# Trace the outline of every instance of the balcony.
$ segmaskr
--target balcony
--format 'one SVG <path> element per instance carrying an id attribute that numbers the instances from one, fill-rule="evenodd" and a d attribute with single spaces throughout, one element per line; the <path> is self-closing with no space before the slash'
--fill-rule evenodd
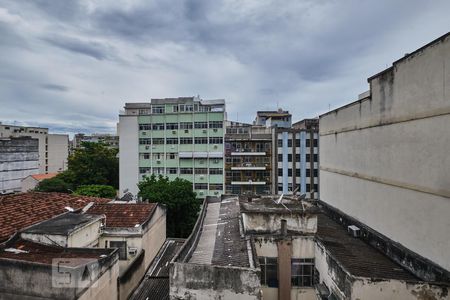
<path id="1" fill-rule="evenodd" d="M 266 152 L 262 151 L 260 152 L 249 149 L 239 149 L 231 153 L 231 156 L 266 156 Z"/>
<path id="2" fill-rule="evenodd" d="M 233 181 L 232 180 L 231 185 L 251 185 L 249 186 L 258 185 L 266 185 L 266 182 L 264 181 L 254 181 L 250 180 L 248 181 Z"/>
<path id="3" fill-rule="evenodd" d="M 268 164 L 259 164 L 249 163 L 245 163 L 243 164 L 236 164 L 238 165 L 231 166 L 231 170 L 237 170 L 235 171 L 244 170 L 266 170 L 268 166 Z"/>

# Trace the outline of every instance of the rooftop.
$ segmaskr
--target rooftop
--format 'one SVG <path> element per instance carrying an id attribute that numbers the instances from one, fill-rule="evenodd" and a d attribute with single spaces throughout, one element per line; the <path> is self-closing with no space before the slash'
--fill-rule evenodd
<path id="1" fill-rule="evenodd" d="M 420 280 L 406 270 L 360 239 L 352 237 L 342 226 L 323 214 L 319 214 L 318 219 L 318 227 L 317 238 L 342 267 L 353 276 L 362 277 L 367 277 L 377 279 L 392 279 L 412 281 Z"/>
<path id="2" fill-rule="evenodd" d="M 178 239 L 167 239 L 161 248 L 159 252 L 151 264 L 144 278 L 129 299 L 132 300 L 169 300 L 169 263 L 184 243 L 184 240 Z"/>
<path id="3" fill-rule="evenodd" d="M 247 201 L 248 202 L 240 201 L 240 208 L 241 212 L 246 213 L 276 214 L 306 213 L 318 213 L 319 209 L 315 206 L 308 202 L 299 200 L 297 197 L 289 196 L 284 196 L 281 199 L 280 195 L 274 195 L 270 196 L 265 196 L 253 198 L 252 197 L 251 202 Z"/>
<path id="4" fill-rule="evenodd" d="M 85 214 L 75 213 L 69 212 L 35 225 L 29 228 L 24 230 L 25 233 L 42 234 L 49 234 L 66 235 L 80 228 L 103 218 L 98 215 Z"/>
<path id="5" fill-rule="evenodd" d="M 153 213 L 157 206 L 157 203 L 136 203 L 128 204 L 106 203 L 97 203 L 87 210 L 87 213 L 91 214 L 102 215 L 106 215 L 106 227 L 113 228 L 119 228 L 134 227 L 137 225 L 142 225 L 148 221 L 151 217 Z"/>
<path id="6" fill-rule="evenodd" d="M 25 261 L 42 264 L 51 265 L 54 259 L 69 258 L 79 258 L 70 261 L 64 265 L 74 267 L 91 262 L 101 260 L 111 255 L 117 250 L 114 248 L 102 249 L 104 248 L 66 248 L 62 247 L 45 245 L 36 243 L 18 238 L 10 241 L 0 247 L 0 259 L 17 260 Z"/>
<path id="7" fill-rule="evenodd" d="M 50 173 L 46 174 L 41 174 L 29 175 L 36 180 L 40 181 L 45 179 L 49 179 L 54 177 L 59 173 Z"/>
<path id="8" fill-rule="evenodd" d="M 72 195 L 68 194 L 58 193 L 29 192 L 0 196 L 0 242 L 8 239 L 16 232 L 32 225 L 52 218 L 68 211 L 65 207 L 69 207 L 77 210 L 82 208 L 91 202 L 98 203 L 108 203 L 111 199 Z"/>

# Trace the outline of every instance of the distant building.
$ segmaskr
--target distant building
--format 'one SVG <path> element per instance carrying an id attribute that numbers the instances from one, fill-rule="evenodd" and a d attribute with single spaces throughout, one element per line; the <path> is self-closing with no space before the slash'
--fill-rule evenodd
<path id="1" fill-rule="evenodd" d="M 144 177 L 153 174 L 166 176 L 172 180 L 178 177 L 190 181 L 198 197 L 203 198 L 208 195 L 220 195 L 224 193 L 224 132 L 225 100 L 202 100 L 196 97 L 179 98 L 153 99 L 147 103 L 126 103 L 124 112 L 120 114 L 118 128 L 119 139 L 120 179 L 120 192 L 121 196 L 128 190 L 134 195 L 138 194 L 137 185 Z"/>
<path id="2" fill-rule="evenodd" d="M 28 136 L 32 138 L 37 138 L 39 141 L 39 169 L 38 173 L 50 173 L 61 172 L 67 169 L 67 161 L 69 150 L 69 139 L 68 135 L 62 134 L 51 134 L 48 132 L 48 128 L 32 127 L 10 125 L 0 124 L 0 137 L 23 137 Z"/>
<path id="3" fill-rule="evenodd" d="M 319 194 L 319 179 L 318 174 L 319 166 L 318 119 L 306 119 L 295 123 L 291 128 L 274 128 L 274 146 L 273 157 L 274 161 L 273 178 L 272 182 L 274 191 L 279 194 L 292 194 L 294 190 L 301 194 L 306 194 L 306 198 L 317 198 Z"/>
<path id="4" fill-rule="evenodd" d="M 370 91 L 360 96 L 358 100 L 320 116 L 320 200 L 343 224 L 354 225 L 359 228 L 368 242 L 423 280 L 450 282 L 450 155 L 450 73 L 446 66 L 450 65 L 450 33 L 447 34 L 394 62 L 393 66 L 369 78 Z"/>
<path id="5" fill-rule="evenodd" d="M 21 180 L 21 192 L 27 192 L 32 190 L 37 187 L 37 186 L 42 180 L 49 179 L 54 177 L 59 173 L 49 173 L 47 174 L 38 174 L 30 175 Z"/>
<path id="6" fill-rule="evenodd" d="M 72 150 L 75 149 L 81 148 L 82 146 L 81 144 L 84 142 L 101 143 L 105 145 L 110 148 L 117 149 L 119 148 L 119 137 L 118 135 L 110 134 L 103 134 L 95 133 L 91 135 L 87 135 L 82 133 L 77 133 L 79 134 L 75 134 L 73 139 L 71 142 L 71 146 Z"/>
<path id="7" fill-rule="evenodd" d="M 272 168 L 272 129 L 264 127 L 228 121 L 226 126 L 225 143 L 225 179 L 226 193 L 231 194 L 241 194 L 245 193 L 260 194 L 271 194 L 272 180 L 271 176 Z"/>
<path id="8" fill-rule="evenodd" d="M 27 137 L 22 137 L 16 138 L 0 138 L 0 194 L 12 193 L 21 191 L 21 181 L 28 176 L 36 174 L 39 172 L 39 156 L 38 147 L 39 143 L 38 139 Z"/>
<path id="9" fill-rule="evenodd" d="M 291 114 L 287 111 L 283 111 L 281 108 L 276 111 L 257 111 L 257 115 L 253 123 L 255 125 L 260 126 L 271 127 L 286 128 L 290 128 L 292 124 L 292 118 Z"/>

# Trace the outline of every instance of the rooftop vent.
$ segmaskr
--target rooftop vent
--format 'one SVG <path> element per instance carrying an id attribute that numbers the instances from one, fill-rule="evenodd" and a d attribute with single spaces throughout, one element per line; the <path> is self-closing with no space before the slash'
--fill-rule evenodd
<path id="1" fill-rule="evenodd" d="M 347 229 L 349 234 L 356 238 L 358 238 L 360 235 L 360 228 L 354 225 L 349 225 Z"/>

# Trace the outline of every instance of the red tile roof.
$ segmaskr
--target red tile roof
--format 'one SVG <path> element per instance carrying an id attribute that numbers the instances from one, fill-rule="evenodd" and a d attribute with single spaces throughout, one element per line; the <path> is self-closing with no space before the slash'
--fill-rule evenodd
<path id="1" fill-rule="evenodd" d="M 15 232 L 24 228 L 51 218 L 68 211 L 64 208 L 68 206 L 75 209 L 81 209 L 90 202 L 101 203 L 106 203 L 112 200 L 110 199 L 82 196 L 77 196 L 68 194 L 58 193 L 29 192 L 0 196 L 0 242 L 9 239 Z"/>
<path id="2" fill-rule="evenodd" d="M 36 180 L 41 181 L 45 179 L 49 179 L 54 177 L 59 173 L 50 173 L 46 174 L 41 174 L 29 175 L 31 176 Z"/>
<path id="3" fill-rule="evenodd" d="M 96 261 L 101 258 L 101 255 L 110 255 L 112 251 L 110 249 L 72 248 L 68 248 L 46 245 L 36 243 L 18 238 L 17 240 L 9 242 L 5 247 L 0 249 L 0 259 L 11 259 L 46 264 L 52 264 L 54 259 L 63 259 L 72 258 L 66 262 L 66 266 L 70 266 L 74 267 L 79 265 L 83 265 L 90 262 Z"/>
<path id="4" fill-rule="evenodd" d="M 110 203 L 106 204 L 96 204 L 91 207 L 86 213 L 93 214 L 104 214 L 106 217 L 106 227 L 133 227 L 137 224 L 141 225 L 150 219 L 153 213 L 156 208 L 157 204 L 153 203 L 143 203 L 125 204 Z"/>

